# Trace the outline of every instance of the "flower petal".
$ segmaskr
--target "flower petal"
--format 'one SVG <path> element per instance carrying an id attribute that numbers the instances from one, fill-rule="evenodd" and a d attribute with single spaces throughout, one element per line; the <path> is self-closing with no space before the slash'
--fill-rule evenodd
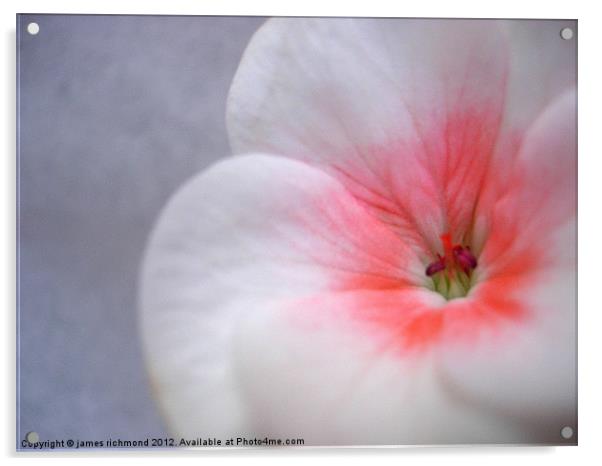
<path id="1" fill-rule="evenodd" d="M 549 243 L 558 228 L 573 218 L 576 213 L 577 154 L 576 127 L 576 92 L 571 88 L 552 102 L 528 130 L 512 168 L 508 170 L 508 178 L 493 178 L 483 193 L 476 217 L 480 236 L 488 239 L 480 258 L 484 269 L 489 267 L 502 268 L 507 261 L 513 261 L 516 256 L 523 256 L 525 261 L 535 253 L 544 256 L 552 256 L 542 262 L 543 266 L 551 260 L 557 262 L 567 251 L 572 258 L 573 243 L 553 246 Z"/>
<path id="2" fill-rule="evenodd" d="M 453 20 L 388 20 L 302 19 L 270 19 L 255 35 L 246 51 L 230 91 L 227 116 L 230 139 L 235 152 L 260 150 L 308 160 L 322 165 L 341 180 L 351 192 L 391 223 L 395 223 L 409 242 L 432 251 L 439 247 L 439 235 L 450 229 L 461 233 L 469 227 L 470 217 L 496 141 L 503 110 L 508 62 L 506 41 L 494 22 Z"/>
<path id="3" fill-rule="evenodd" d="M 444 298 L 424 288 L 413 286 L 413 273 L 423 275 L 423 269 L 415 269 L 412 253 L 392 230 L 374 217 L 333 178 L 302 163 L 276 157 L 255 155 L 235 158 L 217 165 L 192 180 L 173 197 L 162 215 L 148 245 L 141 280 L 142 334 L 155 393 L 173 432 L 184 437 L 209 436 L 243 436 L 302 437 L 310 444 L 471 442 L 520 441 L 514 424 L 478 408 L 457 403 L 438 380 L 431 351 L 440 341 Z"/>
<path id="4" fill-rule="evenodd" d="M 489 330 L 484 328 L 470 339 L 444 339 L 442 358 L 445 379 L 458 398 L 504 417 L 517 419 L 525 430 L 525 440 L 558 444 L 560 429 L 566 425 L 576 428 L 576 226 L 575 222 L 576 204 L 576 97 L 574 92 L 568 92 L 556 100 L 537 120 L 528 132 L 517 158 L 517 168 L 507 193 L 498 200 L 489 213 L 492 222 L 481 257 L 483 287 L 497 288 L 497 297 L 518 300 L 523 317 L 519 319 L 507 319 Z M 479 284 L 474 291 L 477 296 L 482 290 Z"/>
<path id="5" fill-rule="evenodd" d="M 336 180 L 304 163 L 271 156 L 256 155 L 236 158 L 216 165 L 187 184 L 169 202 L 152 235 L 143 265 L 141 285 L 142 333 L 154 389 L 172 429 L 181 435 L 241 435 L 258 427 L 248 416 L 247 405 L 233 360 L 235 335 L 245 316 L 261 320 L 263 312 L 274 311 L 279 315 L 289 309 L 300 309 L 300 320 L 305 322 L 310 309 L 299 305 L 299 300 L 319 297 L 331 292 L 345 293 L 350 286 L 384 290 L 409 283 L 423 272 L 399 237 L 368 213 Z M 265 328 L 265 338 L 277 338 L 279 328 Z M 270 381 L 263 381 L 265 388 L 269 390 Z"/>
<path id="6" fill-rule="evenodd" d="M 320 319 L 304 326 L 294 325 L 280 313 L 264 313 L 258 320 L 248 315 L 241 329 L 237 355 L 241 383 L 245 388 L 250 411 L 259 421 L 260 435 L 275 437 L 304 437 L 310 445 L 335 445 L 471 443 L 521 442 L 521 433 L 512 422 L 473 406 L 457 402 L 439 381 L 431 353 L 405 354 L 401 359 L 395 341 L 375 340 L 360 327 L 342 319 Z M 353 304 L 353 298 L 337 293 L 320 302 L 322 312 L 328 315 Z M 425 298 L 417 291 L 413 299 Z"/>

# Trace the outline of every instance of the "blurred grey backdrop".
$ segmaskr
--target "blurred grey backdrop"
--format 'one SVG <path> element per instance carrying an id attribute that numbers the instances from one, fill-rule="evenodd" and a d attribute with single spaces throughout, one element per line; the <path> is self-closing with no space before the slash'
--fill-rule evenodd
<path id="1" fill-rule="evenodd" d="M 227 91 L 246 44 L 263 19 L 255 17 L 204 17 L 22 15 L 18 17 L 18 124 L 19 256 L 18 422 L 17 443 L 30 431 L 38 432 L 42 440 L 77 438 L 86 440 L 135 439 L 160 436 L 166 433 L 149 392 L 137 333 L 136 300 L 137 273 L 146 238 L 160 209 L 171 194 L 184 180 L 229 152 L 224 120 Z M 25 27 L 34 20 L 41 28 L 37 35 L 28 34 Z"/>

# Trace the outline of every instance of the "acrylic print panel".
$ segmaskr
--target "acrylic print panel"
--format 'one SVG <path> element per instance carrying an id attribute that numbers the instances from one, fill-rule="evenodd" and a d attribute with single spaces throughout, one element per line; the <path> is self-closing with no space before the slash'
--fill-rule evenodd
<path id="1" fill-rule="evenodd" d="M 18 311 L 17 449 L 23 450 L 299 445 L 531 444 L 574 445 L 577 441 L 576 351 L 576 20 L 387 19 L 34 15 L 18 15 Z"/>

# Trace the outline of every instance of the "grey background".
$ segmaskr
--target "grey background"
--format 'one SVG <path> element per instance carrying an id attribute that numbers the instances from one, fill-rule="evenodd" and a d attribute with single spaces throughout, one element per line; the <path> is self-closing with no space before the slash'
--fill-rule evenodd
<path id="1" fill-rule="evenodd" d="M 149 395 L 137 330 L 136 307 L 136 277 L 146 238 L 161 207 L 182 181 L 229 152 L 224 120 L 227 90 L 245 46 L 263 18 L 20 15 L 17 22 L 18 52 L 19 241 L 18 388 L 18 445 L 28 431 L 39 432 L 41 440 L 76 438 L 96 441 L 111 438 L 134 439 L 165 435 L 165 428 Z M 40 33 L 34 37 L 24 31 L 31 20 L 40 24 Z"/>

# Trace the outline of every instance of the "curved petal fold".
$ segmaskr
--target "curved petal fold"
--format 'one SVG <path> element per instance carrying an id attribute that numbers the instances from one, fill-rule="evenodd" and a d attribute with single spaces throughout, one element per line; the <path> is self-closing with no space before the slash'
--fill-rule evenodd
<path id="1" fill-rule="evenodd" d="M 141 279 L 142 332 L 154 388 L 173 430 L 181 434 L 233 435 L 255 427 L 248 422 L 237 375 L 232 365 L 236 329 L 245 316 L 261 319 L 261 314 L 268 311 L 286 312 L 302 299 L 319 297 L 331 292 L 345 292 L 350 286 L 383 289 L 404 286 L 422 274 L 420 264 L 416 270 L 411 253 L 398 236 L 361 206 L 335 179 L 301 162 L 263 155 L 251 155 L 222 162 L 188 182 L 170 201 L 161 216 L 148 244 Z M 300 322 L 306 321 L 310 309 L 298 305 Z"/>

